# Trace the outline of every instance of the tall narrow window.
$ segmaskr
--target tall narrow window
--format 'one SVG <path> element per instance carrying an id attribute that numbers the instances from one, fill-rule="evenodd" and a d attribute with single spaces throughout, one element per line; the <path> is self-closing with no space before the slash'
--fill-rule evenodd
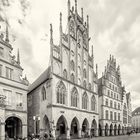
<path id="1" fill-rule="evenodd" d="M 2 65 L 0 65 L 0 76 L 2 76 Z"/>
<path id="2" fill-rule="evenodd" d="M 63 72 L 63 76 L 66 80 L 67 78 L 67 70 L 65 68 Z"/>
<path id="3" fill-rule="evenodd" d="M 88 109 L 88 97 L 86 92 L 85 92 L 82 97 L 82 109 Z"/>
<path id="4" fill-rule="evenodd" d="M 86 87 L 86 81 L 84 79 L 83 85 L 85 89 Z"/>
<path id="5" fill-rule="evenodd" d="M 6 67 L 6 78 L 8 79 L 12 79 L 13 70 L 10 68 Z"/>
<path id="6" fill-rule="evenodd" d="M 113 114 L 111 110 L 110 113 L 110 120 L 113 120 Z"/>
<path id="7" fill-rule="evenodd" d="M 71 82 L 75 83 L 73 82 L 75 82 L 75 78 L 73 72 L 71 75 Z"/>
<path id="8" fill-rule="evenodd" d="M 64 104 L 66 104 L 66 88 L 63 82 L 61 81 L 57 87 L 57 103 Z"/>
<path id="9" fill-rule="evenodd" d="M 71 106 L 76 107 L 78 107 L 78 92 L 76 88 L 73 88 L 71 95 Z"/>
<path id="10" fill-rule="evenodd" d="M 46 100 L 46 92 L 45 87 L 43 87 L 41 93 L 42 91 L 42 100 Z"/>
<path id="11" fill-rule="evenodd" d="M 71 62 L 71 70 L 74 71 L 75 69 L 75 65 L 73 59 Z"/>
<path id="12" fill-rule="evenodd" d="M 7 105 L 11 105 L 12 103 L 12 91 L 4 89 L 4 94 L 6 97 L 6 103 Z"/>
<path id="13" fill-rule="evenodd" d="M 94 111 L 96 110 L 96 100 L 94 94 L 91 99 L 91 110 Z"/>
<path id="14" fill-rule="evenodd" d="M 107 109 L 105 113 L 106 115 L 106 119 L 108 119 L 108 111 Z"/>
<path id="15" fill-rule="evenodd" d="M 16 93 L 17 105 L 22 106 L 22 101 L 23 103 L 22 98 L 22 94 L 20 93 Z"/>
<path id="16" fill-rule="evenodd" d="M 83 77 L 86 78 L 87 77 L 86 70 L 85 68 L 83 71 Z"/>

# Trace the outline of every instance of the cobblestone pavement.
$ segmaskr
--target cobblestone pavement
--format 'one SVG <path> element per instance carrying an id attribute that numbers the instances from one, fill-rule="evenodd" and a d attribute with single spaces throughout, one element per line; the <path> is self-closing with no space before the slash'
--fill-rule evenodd
<path id="1" fill-rule="evenodd" d="M 114 136 L 110 137 L 112 136 L 106 137 L 95 137 L 91 139 L 81 139 L 84 140 L 140 140 L 140 134 L 135 134 L 128 136 L 129 135 L 117 136 L 112 137 Z M 74 140 L 78 140 L 80 139 L 76 139 Z"/>

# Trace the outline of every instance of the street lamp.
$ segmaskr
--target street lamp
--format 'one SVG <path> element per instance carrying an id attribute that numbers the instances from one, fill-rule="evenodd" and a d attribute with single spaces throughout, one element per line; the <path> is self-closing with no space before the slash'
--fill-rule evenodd
<path id="1" fill-rule="evenodd" d="M 38 116 L 33 116 L 34 126 L 34 132 L 35 136 L 37 134 L 39 134 L 39 131 L 40 127 L 39 129 L 40 123 L 40 117 Z"/>

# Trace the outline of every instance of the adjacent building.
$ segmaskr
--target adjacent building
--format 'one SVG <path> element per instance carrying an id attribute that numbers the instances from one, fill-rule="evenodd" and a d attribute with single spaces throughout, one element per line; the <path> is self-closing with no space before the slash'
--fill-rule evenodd
<path id="1" fill-rule="evenodd" d="M 136 108 L 132 113 L 132 126 L 133 130 L 137 131 L 135 132 L 140 132 L 140 107 Z"/>
<path id="2" fill-rule="evenodd" d="M 99 94 L 99 135 L 102 136 L 116 135 L 125 134 L 127 133 L 131 126 L 131 102 L 130 93 L 126 93 L 125 89 L 122 85 L 122 83 L 120 71 L 120 66 L 117 66 L 116 64 L 116 60 L 113 55 L 112 57 L 110 54 L 110 57 L 108 61 L 107 62 L 107 66 L 105 66 L 105 70 L 102 74 L 102 77 L 98 80 L 99 88 L 98 92 Z"/>
<path id="3" fill-rule="evenodd" d="M 90 41 L 89 32 L 89 18 L 87 15 L 87 21 L 84 21 L 83 14 L 83 9 L 81 9 L 81 15 L 78 14 L 77 7 L 77 1 L 75 1 L 75 7 L 71 7 L 70 0 L 68 0 L 68 14 L 67 21 L 68 19 L 67 28 L 67 33 L 64 33 L 62 29 L 62 15 L 60 12 L 60 42 L 58 46 L 53 43 L 53 32 L 52 25 L 50 25 L 50 65 L 40 77 L 29 87 L 28 100 L 28 121 L 29 126 L 28 128 L 29 134 L 33 133 L 37 134 L 51 131 L 51 132 L 55 138 L 68 138 L 66 139 L 85 137 L 90 135 L 94 136 L 98 136 L 98 122 L 99 118 L 98 109 L 98 91 L 97 80 L 98 76 L 97 69 L 98 69 L 96 64 L 96 73 L 94 70 L 94 66 L 93 45 L 91 55 L 89 52 L 89 39 Z"/>
<path id="4" fill-rule="evenodd" d="M 27 97 L 28 81 L 26 78 L 22 78 L 22 75 L 23 69 L 20 64 L 20 59 L 19 52 L 18 50 L 17 56 L 17 60 L 16 60 L 14 55 L 12 55 L 12 51 L 13 49 L 9 41 L 8 31 L 8 27 L 6 26 L 5 36 L 3 32 L 0 33 L 0 139 L 3 140 L 5 139 L 5 135 L 10 137 L 8 138 L 21 137 L 27 137 Z"/>

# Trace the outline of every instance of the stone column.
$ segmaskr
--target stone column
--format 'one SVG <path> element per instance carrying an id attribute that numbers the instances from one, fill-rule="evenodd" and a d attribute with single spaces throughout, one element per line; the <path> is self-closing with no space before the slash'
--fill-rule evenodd
<path id="1" fill-rule="evenodd" d="M 89 129 L 91 128 L 87 129 L 88 136 L 92 135 L 91 134 L 91 129 Z"/>
<path id="2" fill-rule="evenodd" d="M 81 133 L 82 129 L 80 127 L 78 130 L 78 138 L 81 138 Z"/>
<path id="3" fill-rule="evenodd" d="M 102 129 L 102 136 L 105 136 L 105 129 Z"/>
<path id="4" fill-rule="evenodd" d="M 99 134 L 98 129 L 99 128 L 95 129 L 95 136 L 98 136 Z"/>
<path id="5" fill-rule="evenodd" d="M 1 122 L 0 125 L 0 136 L 1 140 L 5 140 L 5 122 Z"/>
<path id="6" fill-rule="evenodd" d="M 112 136 L 114 136 L 114 129 L 112 129 Z"/>
<path id="7" fill-rule="evenodd" d="M 52 136 L 53 136 L 53 140 L 56 140 L 56 129 L 54 127 L 51 132 Z"/>
<path id="8" fill-rule="evenodd" d="M 67 128 L 67 135 L 66 136 L 68 140 L 70 140 L 70 130 L 71 129 Z"/>
<path id="9" fill-rule="evenodd" d="M 27 124 L 22 124 L 22 138 L 27 137 Z"/>

